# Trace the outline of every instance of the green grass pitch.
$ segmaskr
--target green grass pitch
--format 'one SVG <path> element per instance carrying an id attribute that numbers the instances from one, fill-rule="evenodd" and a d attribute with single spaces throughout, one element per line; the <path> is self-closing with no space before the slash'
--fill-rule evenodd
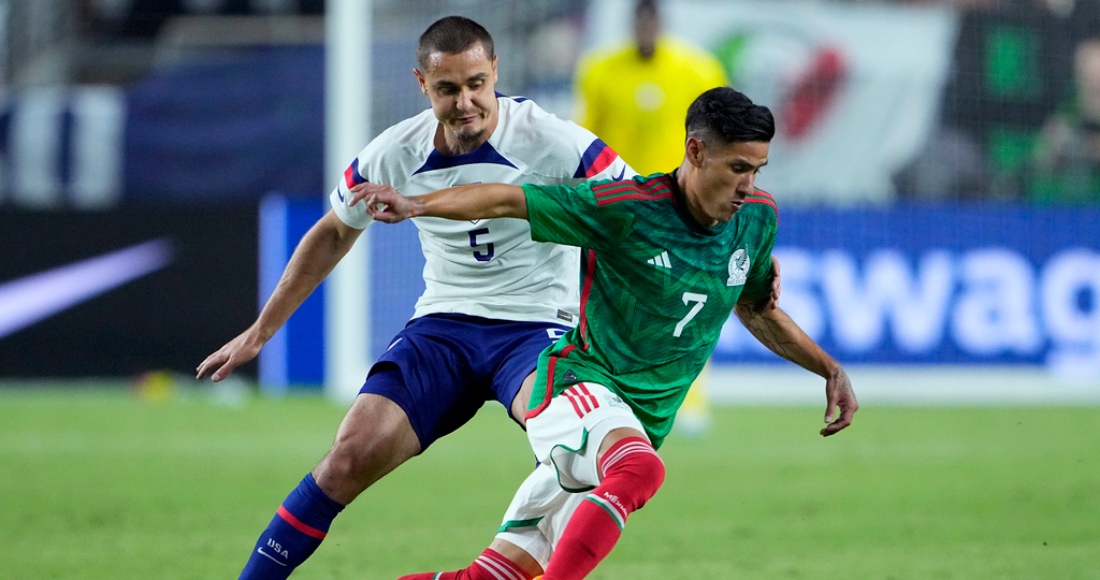
<path id="1" fill-rule="evenodd" d="M 881 408 L 865 405 L 851 429 L 831 439 L 819 438 L 820 408 L 742 407 L 716 409 L 714 429 L 697 439 L 672 436 L 661 451 L 669 470 L 666 484 L 649 505 L 632 516 L 616 551 L 589 577 L 608 580 L 685 579 L 1100 579 L 1100 408 Z M 203 393 L 179 394 L 159 403 L 146 402 L 124 390 L 82 388 L 62 390 L 0 389 L 0 578 L 5 580 L 235 578 L 255 539 L 285 495 L 328 448 L 344 409 L 320 398 L 252 399 L 235 406 L 218 405 Z M 513 491 L 533 464 L 523 435 L 494 403 L 466 427 L 368 490 L 337 519 L 324 545 L 294 577 L 306 579 L 393 579 L 405 573 L 463 567 L 489 542 Z"/>

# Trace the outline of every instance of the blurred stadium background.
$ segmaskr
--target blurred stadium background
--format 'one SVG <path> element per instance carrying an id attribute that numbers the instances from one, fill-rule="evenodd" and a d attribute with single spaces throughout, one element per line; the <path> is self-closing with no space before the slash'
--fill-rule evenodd
<path id="1" fill-rule="evenodd" d="M 1092 437 L 1091 454 L 1072 478 L 1072 499 L 1098 496 L 1096 407 L 1100 400 L 1100 3 L 1095 0 L 663 0 L 667 31 L 715 52 L 735 86 L 775 111 L 780 125 L 769 166 L 757 182 L 779 201 L 782 224 L 776 253 L 783 264 L 783 307 L 849 370 L 868 417 L 876 406 L 1061 407 L 1066 413 L 1063 435 Z M 14 467 L 60 425 L 34 415 L 28 396 L 56 402 L 110 386 L 131 385 L 147 400 L 171 400 L 210 390 L 218 401 L 242 403 L 254 394 L 317 393 L 336 376 L 325 360 L 328 320 L 349 318 L 317 293 L 235 383 L 216 392 L 189 379 L 200 360 L 250 324 L 298 238 L 324 210 L 338 173 L 366 141 L 326 158 L 325 2 L 321 0 L 0 0 L 0 417 L 13 429 L 0 449 Z M 436 18 L 457 12 L 480 21 L 494 35 L 500 60 L 499 92 L 530 97 L 563 118 L 572 116 L 572 73 L 582 51 L 628 35 L 631 0 L 372 0 L 367 7 L 369 127 L 375 132 L 428 106 L 411 73 L 417 36 Z M 403 227 L 372 227 L 363 261 L 362 327 L 368 331 L 351 367 L 364 366 L 405 322 L 422 287 L 416 232 Z M 820 381 L 765 352 L 732 321 L 717 350 L 708 385 L 716 405 L 822 406 Z M 969 577 L 1089 577 L 1085 563 L 1100 564 L 1095 528 L 1090 541 L 1053 575 L 1035 575 L 1026 566 Z M 312 428 L 325 436 L 301 454 L 316 460 L 337 425 L 339 408 Z M 269 486 L 255 509 L 266 515 L 290 479 Z M 931 568 L 894 577 L 960 577 Z M 310 460 L 300 458 L 290 469 L 298 478 Z M 798 578 L 784 568 L 748 568 Z M 245 548 L 261 519 L 246 526 Z M 138 411 L 123 404 L 107 413 Z M 1038 444 L 1033 459 L 1052 451 Z"/>

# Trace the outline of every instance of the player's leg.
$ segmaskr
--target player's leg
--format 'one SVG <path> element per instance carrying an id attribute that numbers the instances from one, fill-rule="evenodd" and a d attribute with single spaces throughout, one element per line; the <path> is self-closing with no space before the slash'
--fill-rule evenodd
<path id="1" fill-rule="evenodd" d="M 458 571 L 437 573 L 433 572 L 405 576 L 400 580 L 496 580 L 501 572 L 508 578 L 530 578 L 540 575 L 552 551 L 551 542 L 540 528 L 539 522 L 549 523 L 548 514 L 556 510 L 565 495 L 551 475 L 549 482 L 538 477 L 551 469 L 544 468 L 536 470 L 521 487 L 508 510 L 501 531 L 488 548 L 466 568 Z M 483 351 L 497 353 L 489 362 L 494 370 L 490 387 L 496 399 L 508 409 L 511 417 L 523 427 L 533 385 L 538 355 L 569 329 L 563 326 L 541 323 L 515 322 L 506 324 L 494 324 L 494 333 L 481 336 L 479 342 Z M 517 525 L 520 529 L 508 529 Z"/>
<path id="2" fill-rule="evenodd" d="M 533 386 L 535 382 L 535 371 L 531 371 L 523 380 L 510 406 L 510 414 L 513 419 L 522 426 L 526 427 L 526 420 L 525 416 L 527 412 Z"/>
<path id="3" fill-rule="evenodd" d="M 461 570 L 445 572 L 426 572 L 402 576 L 397 580 L 499 580 L 503 579 L 514 580 L 531 580 L 541 575 L 541 567 L 523 550 L 504 541 L 494 540 L 493 544 L 485 550 L 467 567 Z"/>
<path id="4" fill-rule="evenodd" d="M 403 409 L 391 400 L 373 393 L 363 393 L 357 397 L 340 425 L 334 444 L 322 460 L 285 499 L 260 537 L 240 576 L 244 579 L 283 579 L 311 556 L 325 538 L 332 522 L 344 507 L 369 486 L 420 451 L 420 443 Z M 374 382 L 396 380 L 384 371 L 371 377 Z"/>
<path id="5" fill-rule="evenodd" d="M 539 322 L 513 322 L 501 327 L 501 338 L 491 346 L 501 353 L 499 360 L 494 360 L 495 370 L 492 379 L 491 388 L 496 399 L 508 410 L 511 417 L 523 427 L 526 422 L 525 417 L 535 381 L 535 372 L 539 356 L 543 350 L 550 346 L 567 331 L 569 327 Z"/>
<path id="6" fill-rule="evenodd" d="M 431 580 L 437 578 L 448 580 L 496 580 L 500 577 L 525 580 L 541 575 L 553 552 L 553 540 L 559 536 L 580 496 L 563 491 L 557 482 L 555 471 L 549 466 L 539 465 L 525 480 L 514 495 L 495 538 L 488 548 L 466 568 L 457 571 L 437 573 L 433 572 L 404 576 L 399 580 Z"/>
<path id="7" fill-rule="evenodd" d="M 599 463 L 602 481 L 576 509 L 561 538 L 544 576 L 544 580 L 570 580 L 583 578 L 610 553 L 618 540 L 629 514 L 641 508 L 657 491 L 663 482 L 665 472 L 663 464 L 643 432 L 628 428 L 621 428 L 610 432 L 601 445 Z"/>
<path id="8" fill-rule="evenodd" d="M 465 341 L 448 341 L 452 323 L 426 318 L 412 321 L 399 335 L 372 369 L 358 396 L 341 424 L 332 447 L 322 460 L 288 497 L 257 542 L 241 578 L 286 578 L 294 568 L 304 562 L 321 543 L 331 522 L 343 507 L 376 481 L 407 460 L 468 421 L 482 404 L 485 396 L 479 392 L 470 395 L 467 385 L 474 383 L 468 374 L 467 355 L 454 345 Z M 271 552 L 277 546 L 277 553 L 273 558 Z"/>
<path id="9" fill-rule="evenodd" d="M 629 514 L 639 509 L 657 492 L 664 479 L 664 465 L 646 436 L 641 424 L 621 399 L 605 387 L 589 383 L 578 383 L 553 399 L 538 415 L 528 419 L 528 434 L 537 457 L 554 466 L 560 485 L 567 489 L 589 489 L 569 519 L 546 568 L 544 580 L 582 579 L 608 554 L 617 542 Z"/>
<path id="10" fill-rule="evenodd" d="M 358 396 L 340 426 L 332 447 L 311 473 L 322 491 L 331 498 L 346 505 L 371 485 L 421 451 L 420 441 L 406 413 L 398 404 L 384 396 L 367 392 Z M 389 369 L 381 374 L 398 371 Z"/>

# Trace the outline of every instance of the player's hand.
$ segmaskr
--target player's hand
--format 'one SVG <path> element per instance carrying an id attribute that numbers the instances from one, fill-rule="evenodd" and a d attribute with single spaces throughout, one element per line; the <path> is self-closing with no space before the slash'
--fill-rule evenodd
<path id="1" fill-rule="evenodd" d="M 850 380 L 843 369 L 838 366 L 835 372 L 827 379 L 826 387 L 827 406 L 824 421 L 828 424 L 819 432 L 823 436 L 830 436 L 848 427 L 851 423 L 854 415 L 858 408 L 858 404 Z M 834 415 L 839 408 L 839 416 L 833 421 Z"/>
<path id="2" fill-rule="evenodd" d="M 392 186 L 376 184 L 365 182 L 350 189 L 352 195 L 349 203 L 353 205 L 364 199 L 367 203 L 367 211 L 373 219 L 387 223 L 396 223 L 408 218 L 410 205 L 406 197 L 397 192 Z"/>
<path id="3" fill-rule="evenodd" d="M 385 187 L 380 185 L 368 182 L 364 182 L 354 186 L 349 190 L 351 194 L 348 201 L 348 207 L 353 206 L 377 193 Z"/>
<path id="4" fill-rule="evenodd" d="M 263 341 L 258 340 L 250 330 L 242 333 L 205 359 L 197 368 L 196 379 L 202 379 L 209 375 L 212 381 L 217 382 L 228 376 L 238 367 L 253 360 L 258 354 L 263 345 Z"/>

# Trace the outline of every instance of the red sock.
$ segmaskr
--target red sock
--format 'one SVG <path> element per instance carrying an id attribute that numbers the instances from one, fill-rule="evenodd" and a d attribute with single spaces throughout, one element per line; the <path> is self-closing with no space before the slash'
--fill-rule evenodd
<path id="1" fill-rule="evenodd" d="M 584 578 L 613 548 L 620 536 L 628 514 L 639 509 L 656 493 L 664 479 L 664 465 L 649 442 L 640 437 L 627 437 L 615 443 L 605 454 L 600 465 L 603 481 L 577 508 L 565 528 L 542 580 L 578 580 Z"/>
<path id="2" fill-rule="evenodd" d="M 502 578 L 506 580 L 532 580 L 532 576 L 528 574 L 502 555 L 491 549 L 486 549 L 471 565 L 462 570 L 451 572 L 444 572 L 440 574 L 429 572 L 403 576 L 397 580 L 498 580 Z"/>

